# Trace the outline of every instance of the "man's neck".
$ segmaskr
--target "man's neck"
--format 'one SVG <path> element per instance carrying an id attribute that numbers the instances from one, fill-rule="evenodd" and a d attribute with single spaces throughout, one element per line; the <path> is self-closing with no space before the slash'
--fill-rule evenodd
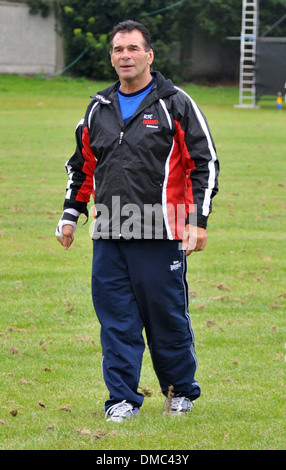
<path id="1" fill-rule="evenodd" d="M 152 78 L 151 72 L 150 74 L 142 79 L 140 79 L 136 81 L 131 80 L 125 81 L 127 80 L 121 80 L 120 88 L 119 88 L 121 92 L 125 94 L 129 94 L 134 93 L 146 87 L 151 81 L 153 77 Z"/>

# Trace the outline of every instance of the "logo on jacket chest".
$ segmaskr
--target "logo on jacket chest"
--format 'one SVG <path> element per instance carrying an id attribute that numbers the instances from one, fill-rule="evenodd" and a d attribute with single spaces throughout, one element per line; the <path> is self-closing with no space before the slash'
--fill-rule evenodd
<path id="1" fill-rule="evenodd" d="M 159 123 L 158 119 L 154 119 L 154 118 L 153 114 L 144 114 L 143 119 L 143 125 L 147 126 L 145 127 L 158 128 Z"/>

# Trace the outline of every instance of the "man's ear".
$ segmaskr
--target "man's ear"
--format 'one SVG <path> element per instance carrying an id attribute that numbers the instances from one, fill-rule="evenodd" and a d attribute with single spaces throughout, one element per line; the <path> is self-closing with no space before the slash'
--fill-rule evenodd
<path id="1" fill-rule="evenodd" d="M 114 64 L 112 58 L 112 54 L 110 50 L 110 57 L 112 66 L 114 67 Z"/>
<path id="2" fill-rule="evenodd" d="M 154 60 L 154 53 L 153 49 L 149 49 L 148 54 L 149 54 L 148 63 L 150 66 L 151 66 Z"/>

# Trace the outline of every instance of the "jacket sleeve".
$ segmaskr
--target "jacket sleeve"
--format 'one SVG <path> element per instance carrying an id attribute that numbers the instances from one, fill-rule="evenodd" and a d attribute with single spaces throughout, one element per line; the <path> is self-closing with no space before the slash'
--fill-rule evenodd
<path id="1" fill-rule="evenodd" d="M 205 228 L 207 227 L 207 221 L 212 209 L 212 198 L 218 193 L 218 185 L 219 163 L 214 143 L 205 117 L 195 102 L 185 92 L 181 91 L 177 95 L 180 102 L 180 107 L 184 110 L 180 117 L 179 122 L 181 133 L 182 162 L 186 172 L 187 180 L 187 197 L 186 199 L 190 206 L 190 210 L 186 222 Z"/>
<path id="2" fill-rule="evenodd" d="M 76 140 L 76 147 L 75 152 L 65 164 L 66 170 L 69 178 L 68 181 L 66 191 L 63 214 L 58 224 L 56 232 L 56 236 L 62 236 L 62 226 L 68 224 L 72 224 L 75 230 L 78 219 L 81 213 L 84 213 L 88 219 L 88 213 L 87 206 L 94 191 L 94 187 L 93 182 L 94 172 L 97 160 L 90 146 L 89 131 L 88 127 L 87 112 L 85 118 L 80 121 L 76 128 L 75 134 Z"/>

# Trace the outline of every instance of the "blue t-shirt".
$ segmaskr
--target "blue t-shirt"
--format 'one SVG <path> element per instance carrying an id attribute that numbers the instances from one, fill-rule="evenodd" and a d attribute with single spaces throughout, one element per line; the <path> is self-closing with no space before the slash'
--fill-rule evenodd
<path id="1" fill-rule="evenodd" d="M 128 94 L 122 93 L 119 89 L 117 90 L 122 117 L 126 126 L 129 121 L 143 100 L 152 88 L 155 81 L 154 77 L 151 82 L 144 88 L 134 93 Z"/>

